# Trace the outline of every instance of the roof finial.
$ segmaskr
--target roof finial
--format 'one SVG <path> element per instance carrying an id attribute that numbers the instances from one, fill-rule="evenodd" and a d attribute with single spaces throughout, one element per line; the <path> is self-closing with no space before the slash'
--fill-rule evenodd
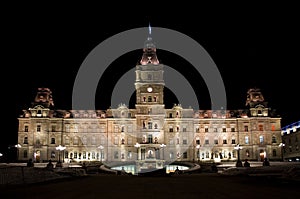
<path id="1" fill-rule="evenodd" d="M 151 26 L 149 21 L 149 35 L 151 35 Z"/>

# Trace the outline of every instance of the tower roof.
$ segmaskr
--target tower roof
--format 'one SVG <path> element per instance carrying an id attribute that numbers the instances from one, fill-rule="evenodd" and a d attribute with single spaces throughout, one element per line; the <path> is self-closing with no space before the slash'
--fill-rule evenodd
<path id="1" fill-rule="evenodd" d="M 155 43 L 154 43 L 151 35 L 152 33 L 152 29 L 149 23 L 149 31 L 148 36 L 145 42 L 144 43 L 143 53 L 142 58 L 140 62 L 141 65 L 154 64 L 156 65 L 160 63 L 159 62 L 156 53 L 156 47 Z"/>

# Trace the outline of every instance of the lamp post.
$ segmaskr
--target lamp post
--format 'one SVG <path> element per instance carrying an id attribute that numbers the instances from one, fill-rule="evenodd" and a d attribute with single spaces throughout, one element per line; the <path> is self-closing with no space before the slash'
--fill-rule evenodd
<path id="1" fill-rule="evenodd" d="M 137 148 L 137 161 L 139 158 L 139 151 L 138 151 L 140 147 L 140 145 L 141 144 L 137 143 L 133 146 Z"/>
<path id="2" fill-rule="evenodd" d="M 242 161 L 240 159 L 240 151 L 242 148 L 238 143 L 234 148 L 236 151 L 237 149 L 237 154 L 238 158 L 236 163 L 236 167 L 242 167 L 243 165 L 242 166 Z"/>
<path id="3" fill-rule="evenodd" d="M 19 150 L 22 146 L 20 144 L 16 144 L 15 146 L 17 150 L 17 160 L 19 160 Z"/>
<path id="4" fill-rule="evenodd" d="M 197 150 L 197 160 L 199 163 L 200 159 L 200 145 L 199 144 L 196 146 Z"/>
<path id="5" fill-rule="evenodd" d="M 279 146 L 281 149 L 281 159 L 282 163 L 284 160 L 283 151 L 284 153 L 283 147 L 284 149 L 285 145 L 284 143 L 280 143 Z"/>
<path id="6" fill-rule="evenodd" d="M 97 147 L 100 149 L 100 161 L 102 164 L 103 155 L 103 151 L 104 147 L 101 145 Z"/>
<path id="7" fill-rule="evenodd" d="M 161 144 L 160 147 L 161 147 L 163 151 L 162 152 L 162 158 L 164 161 L 164 148 L 167 146 L 165 144 Z"/>
<path id="8" fill-rule="evenodd" d="M 61 150 L 62 151 L 66 149 L 67 148 L 60 145 L 56 147 L 56 150 L 60 151 L 59 152 L 59 159 L 57 165 L 56 163 L 56 167 L 62 167 L 61 158 L 60 159 L 61 154 Z"/>

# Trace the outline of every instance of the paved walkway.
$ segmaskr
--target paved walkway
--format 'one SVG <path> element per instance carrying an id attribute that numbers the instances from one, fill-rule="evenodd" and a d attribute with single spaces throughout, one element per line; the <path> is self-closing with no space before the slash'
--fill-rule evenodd
<path id="1" fill-rule="evenodd" d="M 57 181 L 37 184 L 22 185 L 16 186 L 1 187 L 0 191 L 1 195 L 1 199 L 13 199 L 17 198 L 28 199 L 35 199 L 39 198 L 44 199 L 55 199 L 84 198 L 88 199 L 109 198 L 141 198 L 145 199 L 152 198 L 158 199 L 162 198 L 165 199 L 170 198 L 174 199 L 178 198 L 182 199 L 205 198 L 216 199 L 241 198 L 284 198 L 288 196 L 294 196 L 299 195 L 299 183 L 291 183 L 283 181 L 278 181 L 266 178 L 259 178 L 235 176 L 222 176 L 216 173 L 199 173 L 201 174 L 180 175 L 176 176 L 158 177 L 124 176 L 109 175 L 99 174 L 71 179 L 61 179 Z"/>

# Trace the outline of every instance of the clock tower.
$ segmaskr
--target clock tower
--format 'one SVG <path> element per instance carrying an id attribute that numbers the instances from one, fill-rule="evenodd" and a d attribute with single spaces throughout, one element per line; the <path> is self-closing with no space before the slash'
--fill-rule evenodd
<path id="1" fill-rule="evenodd" d="M 164 83 L 163 74 L 163 65 L 159 61 L 156 54 L 156 47 L 152 39 L 151 34 L 151 28 L 149 25 L 149 34 L 144 44 L 143 52 L 142 57 L 140 61 L 136 66 L 136 71 L 135 69 L 136 77 L 135 85 L 136 93 L 136 105 L 137 139 L 137 143 L 140 144 L 139 151 L 139 160 L 144 158 L 146 159 L 150 158 L 157 159 L 161 158 L 159 151 L 160 146 L 164 141 L 164 132 L 165 106 L 163 100 Z"/>

